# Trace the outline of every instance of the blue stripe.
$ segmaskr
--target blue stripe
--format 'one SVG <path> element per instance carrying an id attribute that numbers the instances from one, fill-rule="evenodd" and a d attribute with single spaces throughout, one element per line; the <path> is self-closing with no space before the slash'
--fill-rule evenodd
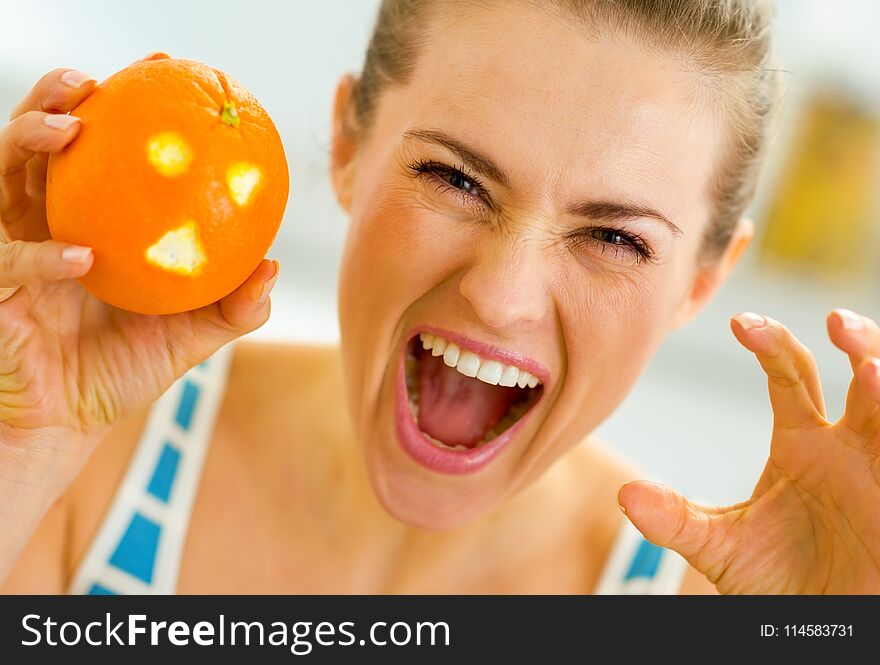
<path id="1" fill-rule="evenodd" d="M 199 387 L 194 383 L 185 379 L 181 398 L 176 415 L 175 420 L 184 430 L 188 430 L 190 426 L 194 410 L 199 394 Z"/>
<path id="2" fill-rule="evenodd" d="M 625 576 L 625 580 L 629 580 L 637 577 L 649 578 L 653 578 L 656 573 L 664 552 L 664 548 L 653 544 L 648 541 L 643 539 L 631 563 L 630 567 Z"/>
<path id="3" fill-rule="evenodd" d="M 147 488 L 147 491 L 161 501 L 168 503 L 175 476 L 178 469 L 181 455 L 179 450 L 171 444 L 166 442 L 160 455 Z"/>
<path id="4" fill-rule="evenodd" d="M 109 561 L 112 565 L 149 584 L 152 582 L 154 566 L 161 530 L 161 526 L 137 512 L 133 516 L 123 536 Z"/>
<path id="5" fill-rule="evenodd" d="M 102 584 L 95 583 L 88 592 L 88 595 L 117 595 L 115 592 L 101 585 Z"/>

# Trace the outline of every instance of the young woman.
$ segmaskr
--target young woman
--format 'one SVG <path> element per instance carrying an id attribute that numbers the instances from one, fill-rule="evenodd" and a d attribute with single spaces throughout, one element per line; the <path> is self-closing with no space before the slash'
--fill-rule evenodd
<path id="1" fill-rule="evenodd" d="M 696 315 L 728 275 L 753 235 L 743 211 L 752 195 L 775 97 L 766 6 L 756 0 L 556 0 L 548 2 L 385 0 L 361 75 L 341 80 L 335 102 L 332 179 L 339 203 L 352 217 L 339 278 L 340 347 L 325 348 L 232 341 L 266 321 L 278 264 L 265 260 L 233 294 L 201 310 L 165 317 L 133 315 L 96 301 L 75 282 L 94 262 L 89 250 L 49 240 L 43 195 L 46 157 L 76 140 L 75 107 L 96 88 L 93 78 L 72 70 L 56 70 L 37 82 L 0 133 L 0 213 L 6 243 L 0 247 L 0 574 L 6 592 L 357 593 L 658 592 L 835 593 L 880 591 L 880 527 L 873 516 L 880 501 L 880 328 L 867 318 L 840 309 L 828 315 L 828 335 L 852 362 L 854 377 L 842 420 L 828 422 L 811 354 L 778 322 L 749 312 L 733 317 L 732 332 L 766 370 L 775 417 L 768 463 L 750 499 L 733 506 L 707 508 L 649 481 L 590 435 L 621 402 L 666 334 Z"/>

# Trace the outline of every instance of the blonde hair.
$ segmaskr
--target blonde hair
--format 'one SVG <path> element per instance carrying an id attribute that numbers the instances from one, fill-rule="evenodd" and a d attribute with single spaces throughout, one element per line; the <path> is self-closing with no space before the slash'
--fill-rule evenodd
<path id="1" fill-rule="evenodd" d="M 578 22 L 597 35 L 604 29 L 617 30 L 657 49 L 683 57 L 705 75 L 705 79 L 720 101 L 729 130 L 711 187 L 713 211 L 702 242 L 701 261 L 716 260 L 727 247 L 737 223 L 754 195 L 767 142 L 767 137 L 779 96 L 776 70 L 771 66 L 772 56 L 770 29 L 773 8 L 769 0 L 548 0 L 539 6 L 549 7 Z M 453 2 L 475 2 L 471 0 L 383 0 L 361 73 L 353 92 L 355 118 L 360 131 L 370 128 L 380 93 L 389 85 L 406 83 L 414 68 L 426 34 L 425 25 L 430 18 L 429 11 Z M 481 0 L 475 4 L 490 5 L 493 0 Z"/>

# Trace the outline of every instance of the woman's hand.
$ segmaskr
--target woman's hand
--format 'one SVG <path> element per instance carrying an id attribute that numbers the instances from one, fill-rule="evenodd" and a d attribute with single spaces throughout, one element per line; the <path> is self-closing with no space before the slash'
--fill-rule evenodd
<path id="1" fill-rule="evenodd" d="M 51 240 L 45 216 L 46 167 L 49 154 L 61 150 L 76 138 L 81 121 L 69 113 L 97 87 L 93 79 L 76 71 L 60 69 L 45 75 L 11 114 L 11 122 L 0 129 L 0 535 L 0 581 L 45 509 L 71 482 L 98 440 L 115 420 L 157 399 L 180 375 L 230 341 L 262 325 L 269 315 L 268 293 L 277 274 L 277 264 L 265 259 L 236 291 L 214 304 L 189 312 L 165 316 L 136 315 L 110 306 L 89 295 L 75 279 L 87 273 L 94 261 L 90 250 Z"/>
<path id="2" fill-rule="evenodd" d="M 729 507 L 698 506 L 668 488 L 642 480 L 623 485 L 617 499 L 634 525 L 652 542 L 676 550 L 711 581 L 721 593 L 772 594 L 880 594 L 880 359 L 880 329 L 874 321 L 842 309 L 830 313 L 827 323 L 831 341 L 849 356 L 854 376 L 848 392 L 845 415 L 835 424 L 827 420 L 820 381 L 812 355 L 784 326 L 768 318 L 744 313 L 733 319 L 732 328 L 738 340 L 754 353 L 767 374 L 774 421 L 769 460 L 749 500 Z"/>

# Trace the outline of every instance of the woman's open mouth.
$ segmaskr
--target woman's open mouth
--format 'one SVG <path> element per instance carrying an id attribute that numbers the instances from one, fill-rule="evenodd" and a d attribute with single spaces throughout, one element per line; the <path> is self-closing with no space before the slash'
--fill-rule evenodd
<path id="1" fill-rule="evenodd" d="M 545 373 L 543 368 L 531 372 L 523 366 L 526 362 L 512 362 L 512 358 L 490 347 L 483 347 L 450 333 L 431 331 L 412 336 L 403 348 L 398 377 L 396 419 L 398 435 L 403 446 L 416 460 L 431 469 L 446 473 L 464 473 L 478 469 L 495 457 L 520 427 L 543 393 L 544 387 L 538 373 Z"/>

